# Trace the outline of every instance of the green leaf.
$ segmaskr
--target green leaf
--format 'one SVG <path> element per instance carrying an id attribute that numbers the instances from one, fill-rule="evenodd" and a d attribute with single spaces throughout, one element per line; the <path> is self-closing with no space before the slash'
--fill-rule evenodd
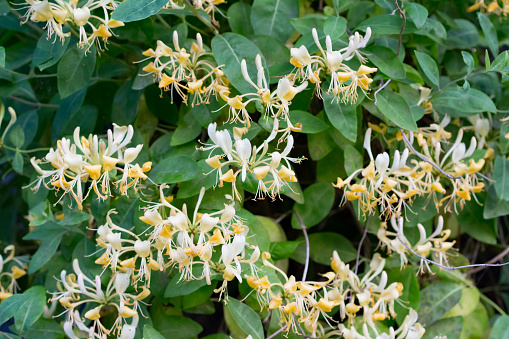
<path id="1" fill-rule="evenodd" d="M 477 27 L 471 22 L 467 20 L 463 19 L 454 19 L 454 23 L 456 27 L 453 28 L 448 31 L 447 34 L 446 46 L 450 49 L 468 49 L 478 47 L 481 38 Z"/>
<path id="2" fill-rule="evenodd" d="M 439 87 L 439 72 L 438 67 L 434 59 L 432 58 L 428 55 L 427 54 L 416 51 L 414 51 L 415 54 L 417 58 L 419 65 L 428 79 L 436 86 Z"/>
<path id="3" fill-rule="evenodd" d="M 294 110 L 289 112 L 290 121 L 294 125 L 298 123 L 302 124 L 302 129 L 301 133 L 309 134 L 313 134 L 321 132 L 327 130 L 330 126 L 320 119 L 308 112 L 298 110 Z M 284 129 L 287 126 L 286 121 L 280 121 L 280 129 Z"/>
<path id="4" fill-rule="evenodd" d="M 320 233 L 309 234 L 310 252 L 310 258 L 315 262 L 324 265 L 330 266 L 331 262 L 331 258 L 333 251 L 337 251 L 340 258 L 346 263 L 356 259 L 357 252 L 349 240 L 345 237 L 339 234 L 330 232 L 320 232 Z M 302 241 L 293 254 L 291 258 L 303 264 L 305 260 L 305 242 Z M 302 237 L 298 239 L 302 240 Z"/>
<path id="5" fill-rule="evenodd" d="M 354 147 L 350 145 L 346 145 L 343 150 L 344 152 L 344 167 L 346 172 L 348 176 L 350 175 L 358 169 L 363 167 L 363 157 L 361 153 Z"/>
<path id="6" fill-rule="evenodd" d="M 9 135 L 9 140 L 16 149 L 18 149 L 22 147 L 25 141 L 25 134 L 23 128 L 19 125 L 14 125 L 14 127 L 10 130 Z"/>
<path id="7" fill-rule="evenodd" d="M 141 20 L 149 17 L 155 14 L 167 4 L 168 2 L 164 0 L 126 0 L 120 3 L 112 13 L 112 19 L 124 22 L 124 23 L 129 22 Z"/>
<path id="8" fill-rule="evenodd" d="M 118 213 L 110 215 L 114 224 L 125 229 L 131 229 L 135 222 L 135 218 L 136 212 L 140 210 L 140 198 L 135 196 L 135 197 L 131 196 L 129 199 L 125 196 L 121 196 L 115 200 L 112 204 L 112 208 Z"/>
<path id="9" fill-rule="evenodd" d="M 464 319 L 463 317 L 454 317 L 440 320 L 434 323 L 430 326 L 426 326 L 426 331 L 422 339 L 436 339 L 439 335 L 446 338 L 460 338 L 462 330 Z M 421 321 L 419 318 L 419 322 Z"/>
<path id="10" fill-rule="evenodd" d="M 0 46 L 0 65 L 1 67 L 5 67 L 5 58 L 6 60 L 5 48 Z"/>
<path id="11" fill-rule="evenodd" d="M 496 57 L 499 52 L 499 46 L 496 29 L 493 24 L 490 20 L 488 15 L 484 14 L 485 13 L 477 12 L 478 16 L 479 22 L 483 32 L 489 48 L 493 56 Z"/>
<path id="12" fill-rule="evenodd" d="M 367 28 L 370 27 L 372 31 L 377 34 L 399 34 L 404 21 L 401 17 L 394 15 L 385 14 L 383 15 L 379 15 L 369 18 L 358 25 L 355 29 L 355 31 L 366 31 Z M 412 33 L 417 30 L 415 25 L 411 22 L 407 22 L 403 33 Z"/>
<path id="13" fill-rule="evenodd" d="M 443 319 L 448 318 L 459 316 L 463 317 L 467 316 L 475 310 L 480 300 L 480 292 L 476 287 L 472 286 L 473 287 L 466 287 L 462 289 L 461 299 L 458 304 L 457 304 L 442 317 Z"/>
<path id="14" fill-rule="evenodd" d="M 412 131 L 417 131 L 417 125 L 415 121 L 409 106 L 405 99 L 397 93 L 387 90 L 383 90 L 377 94 L 377 105 L 376 105 L 383 115 L 396 125 L 401 128 Z"/>
<path id="15" fill-rule="evenodd" d="M 228 21 L 232 32 L 240 34 L 244 36 L 248 36 L 254 34 L 253 28 L 251 24 L 250 16 L 251 10 L 251 5 L 247 4 L 243 2 L 237 2 L 228 7 L 227 13 Z"/>
<path id="16" fill-rule="evenodd" d="M 39 39 L 32 58 L 31 67 L 38 67 L 41 71 L 54 65 L 59 61 L 66 50 L 68 46 L 71 39 L 71 36 L 64 38 L 63 43 L 54 41 L 54 39 L 49 37 L 49 29 Z"/>
<path id="17" fill-rule="evenodd" d="M 242 330 L 252 336 L 253 339 L 261 339 L 265 338 L 264 333 L 263 326 L 261 322 L 260 318 L 256 312 L 252 308 L 236 299 L 230 298 L 228 302 L 227 307 L 235 321 Z"/>
<path id="18" fill-rule="evenodd" d="M 466 93 L 460 86 L 455 88 L 446 88 L 432 97 L 431 101 L 434 107 L 438 112 L 443 112 L 455 116 L 465 117 L 471 115 L 471 113 L 489 112 L 496 113 L 497 109 L 491 98 L 481 91 L 472 88 Z"/>
<path id="19" fill-rule="evenodd" d="M 71 212 L 67 214 L 65 214 L 64 218 L 57 223 L 64 226 L 70 225 L 75 226 L 79 226 L 81 223 L 90 219 L 91 215 L 83 211 L 76 210 Z"/>
<path id="20" fill-rule="evenodd" d="M 290 258 L 297 248 L 302 242 L 303 241 L 280 241 L 282 242 L 278 242 L 272 243 L 271 250 L 270 248 L 271 258 L 275 261 Z"/>
<path id="21" fill-rule="evenodd" d="M 316 183 L 306 188 L 303 192 L 305 203 L 301 204 L 296 203 L 294 206 L 295 211 L 299 213 L 306 228 L 309 228 L 316 225 L 324 219 L 331 209 L 335 198 L 335 191 L 331 184 L 327 183 Z M 295 214 L 291 218 L 292 227 L 296 229 L 301 229 L 301 225 Z"/>
<path id="22" fill-rule="evenodd" d="M 199 324 L 190 319 L 186 317 L 180 316 L 170 315 L 153 319 L 153 326 L 164 338 L 179 339 L 189 339 L 193 338 L 199 334 L 203 329 Z"/>
<path id="23" fill-rule="evenodd" d="M 496 320 L 490 333 L 489 339 L 504 339 L 509 337 L 509 315 L 504 315 L 506 316 L 501 316 Z"/>
<path id="24" fill-rule="evenodd" d="M 23 170 L 24 160 L 22 155 L 20 152 L 16 152 L 13 159 L 12 166 L 15 172 L 22 175 L 23 174 Z"/>
<path id="25" fill-rule="evenodd" d="M 202 127 L 200 123 L 191 112 L 180 112 L 182 113 L 178 122 L 177 127 L 173 134 L 171 138 L 170 145 L 173 146 L 177 146 L 182 145 L 191 141 L 195 139 L 202 131 Z"/>
<path id="26" fill-rule="evenodd" d="M 497 218 L 501 216 L 508 215 L 509 213 L 509 201 L 499 200 L 496 193 L 494 185 L 488 188 L 488 195 L 486 200 L 484 204 L 484 208 L 483 215 L 484 219 L 490 219 Z"/>
<path id="27" fill-rule="evenodd" d="M 463 211 L 456 216 L 461 229 L 476 240 L 481 241 L 485 243 L 494 245 L 497 241 L 497 230 L 495 220 L 484 220 L 483 215 L 483 206 L 474 201 L 469 201 L 466 205 Z M 497 183 L 494 187 L 498 187 Z"/>
<path id="28" fill-rule="evenodd" d="M 474 59 L 470 53 L 464 51 L 460 52 L 462 53 L 463 59 L 465 63 L 467 66 L 467 74 L 470 74 L 474 68 Z"/>
<path id="29" fill-rule="evenodd" d="M 20 294 L 14 294 L 0 303 L 0 324 L 3 324 L 13 317 L 20 308 L 28 301 L 29 297 L 28 295 Z"/>
<path id="30" fill-rule="evenodd" d="M 497 156 L 495 160 L 493 178 L 495 181 L 495 190 L 499 199 L 506 201 L 509 201 L 509 160 L 504 156 Z"/>
<path id="31" fill-rule="evenodd" d="M 185 156 L 172 156 L 167 158 L 166 158 L 157 164 L 150 172 L 150 179 L 154 181 L 157 184 L 161 184 L 165 183 L 168 184 L 191 180 L 202 174 L 198 165 L 191 157 Z"/>
<path id="32" fill-rule="evenodd" d="M 430 325 L 439 319 L 459 302 L 461 297 L 461 290 L 463 287 L 454 283 L 441 281 L 437 281 L 424 288 L 421 292 L 421 301 L 418 313 L 419 317 L 419 322 L 424 326 L 428 326 Z"/>
<path id="33" fill-rule="evenodd" d="M 245 80 L 241 71 L 241 61 L 245 58 L 248 72 L 252 81 L 256 82 L 257 76 L 257 72 L 255 62 L 256 54 L 261 54 L 262 63 L 265 67 L 265 60 L 258 47 L 249 40 L 241 35 L 234 33 L 223 33 L 225 34 L 215 36 L 212 40 L 211 44 L 213 53 L 216 60 L 219 65 L 224 65 L 222 69 L 228 79 L 237 90 L 244 94 L 256 92 L 256 89 Z M 268 79 L 268 72 L 266 72 L 266 79 Z"/>
<path id="34" fill-rule="evenodd" d="M 86 48 L 73 47 L 65 53 L 58 64 L 57 73 L 57 78 L 58 90 L 61 98 L 63 99 L 76 92 L 88 85 L 95 68 L 97 51 L 94 44 L 88 51 L 88 53 Z"/>
<path id="35" fill-rule="evenodd" d="M 37 251 L 32 258 L 32 260 L 30 261 L 28 273 L 31 274 L 37 271 L 53 257 L 59 246 L 63 236 L 64 232 L 63 232 L 58 235 L 53 237 L 44 239 L 41 244 Z"/>
<path id="36" fill-rule="evenodd" d="M 180 274 L 176 274 L 170 281 L 165 290 L 164 297 L 167 298 L 181 296 L 189 294 L 194 292 L 203 286 L 207 285 L 205 279 L 197 280 L 184 281 L 180 281 Z"/>
<path id="37" fill-rule="evenodd" d="M 334 127 L 344 136 L 350 141 L 355 142 L 357 138 L 357 118 L 356 105 L 351 105 L 342 103 L 337 101 L 336 96 L 332 94 L 325 94 L 324 92 L 323 96 L 324 110 L 329 120 Z"/>
<path id="38" fill-rule="evenodd" d="M 386 74 L 389 78 L 400 79 L 404 79 L 406 76 L 406 72 L 403 63 L 397 56 L 395 52 L 391 49 L 387 47 L 378 45 L 372 45 L 364 48 L 365 53 L 368 58 L 382 73 Z"/>
<path id="39" fill-rule="evenodd" d="M 325 34 L 330 36 L 333 41 L 337 39 L 343 35 L 345 33 L 346 29 L 346 21 L 343 17 L 339 17 L 333 16 L 326 19 L 323 25 L 323 29 Z"/>
<path id="40" fill-rule="evenodd" d="M 64 132 L 70 128 L 74 127 L 69 123 L 74 120 L 78 113 L 83 103 L 87 91 L 84 89 L 66 98 L 61 102 L 59 107 L 55 115 L 52 126 L 52 142 L 56 142 L 60 138 Z"/>
<path id="41" fill-rule="evenodd" d="M 282 42 L 286 42 L 294 32 L 294 30 L 292 26 L 288 24 L 292 18 L 295 18 L 299 16 L 299 5 L 298 1 L 290 0 L 255 0 L 252 5 L 251 18 L 251 22 L 256 35 L 267 35 L 275 37 Z"/>
<path id="42" fill-rule="evenodd" d="M 61 325 L 55 321 L 50 319 L 40 318 L 24 333 L 23 337 L 26 339 L 41 339 L 39 338 L 51 339 L 64 338 L 65 334 Z"/>
<path id="43" fill-rule="evenodd" d="M 18 331 L 22 333 L 32 326 L 40 317 L 42 315 L 44 307 L 46 304 L 46 294 L 45 290 L 43 286 L 34 286 L 24 292 L 23 295 L 28 297 L 27 298 L 26 302 L 21 305 L 18 309 L 14 315 L 15 321 L 15 326 Z"/>
<path id="44" fill-rule="evenodd" d="M 151 326 L 149 325 L 145 325 L 143 328 L 143 338 L 146 339 L 163 339 L 166 338 L 162 335 Z"/>
<path id="45" fill-rule="evenodd" d="M 120 126 L 129 124 L 133 122 L 138 112 L 138 105 L 141 95 L 143 91 L 139 90 L 132 90 L 132 81 L 128 81 L 123 84 L 117 91 L 113 100 L 111 115 L 111 119 Z"/>
<path id="46" fill-rule="evenodd" d="M 426 22 L 428 15 L 428 10 L 423 6 L 419 4 L 411 2 L 404 2 L 404 8 L 408 16 L 414 22 L 415 26 L 419 29 L 423 27 Z"/>

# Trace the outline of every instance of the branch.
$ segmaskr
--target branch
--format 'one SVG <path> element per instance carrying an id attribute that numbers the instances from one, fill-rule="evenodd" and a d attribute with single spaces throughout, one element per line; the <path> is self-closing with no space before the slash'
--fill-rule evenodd
<path id="1" fill-rule="evenodd" d="M 406 25 L 406 16 L 405 14 L 399 5 L 398 0 L 395 0 L 395 3 L 396 7 L 402 16 L 403 18 L 403 24 L 401 27 L 398 40 L 397 56 L 399 56 L 401 44 L 402 42 L 402 36 L 404 29 Z"/>
<path id="2" fill-rule="evenodd" d="M 377 103 L 377 99 L 376 95 L 383 89 L 391 82 L 391 79 L 390 79 L 384 84 L 382 79 L 382 84 L 380 88 L 375 91 L 374 96 L 374 105 L 378 104 Z"/>
<path id="3" fill-rule="evenodd" d="M 309 264 L 310 250 L 309 240 L 307 232 L 307 229 L 299 213 L 295 210 L 294 211 L 294 212 L 301 226 L 305 240 L 306 244 L 306 257 L 304 269 L 302 279 L 303 282 L 306 281 L 306 278 Z"/>
<path id="4" fill-rule="evenodd" d="M 278 330 L 269 336 L 265 338 L 267 339 L 271 339 L 275 337 L 277 335 L 283 331 L 287 328 L 287 325 L 285 325 Z"/>
<path id="5" fill-rule="evenodd" d="M 360 252 L 362 247 L 362 245 L 367 235 L 368 228 L 371 214 L 370 216 L 369 214 L 366 220 L 365 230 L 358 246 L 356 261 L 355 270 L 355 274 L 357 274 L 359 263 L 360 256 Z"/>
<path id="6" fill-rule="evenodd" d="M 421 256 L 417 253 L 411 248 L 402 240 L 399 232 L 398 231 L 397 236 L 398 240 L 403 244 L 405 248 L 415 255 L 429 263 L 433 264 L 443 269 L 450 270 L 454 270 L 466 268 L 477 267 L 498 267 L 502 266 L 509 265 L 509 262 L 507 262 L 499 264 L 492 264 L 489 262 L 493 262 L 494 259 L 499 259 L 500 253 L 499 255 L 487 263 L 483 264 L 476 264 L 468 265 L 453 267 L 445 266 L 434 261 Z M 501 253 L 502 254 L 507 251 L 509 254 L 509 248 L 505 251 Z"/>
<path id="7" fill-rule="evenodd" d="M 190 0 L 184 0 L 186 4 L 197 18 L 203 23 L 210 29 L 211 29 L 214 34 L 215 35 L 219 34 L 218 30 L 209 22 L 203 18 L 193 5 L 188 1 Z"/>
<path id="8" fill-rule="evenodd" d="M 485 264 L 483 264 L 487 266 L 478 267 L 474 269 L 467 273 L 472 274 L 473 274 L 478 272 L 482 270 L 492 264 L 500 260 L 509 253 L 509 247 L 506 248 L 506 249 L 495 257 L 493 258 Z"/>
<path id="9" fill-rule="evenodd" d="M 403 130 L 404 129 L 400 129 L 400 133 L 401 133 L 408 147 L 412 150 L 414 154 L 422 160 L 430 164 L 443 174 L 443 175 L 452 180 L 460 179 L 463 177 L 459 176 L 452 176 L 443 170 L 436 164 L 424 156 L 419 152 L 415 150 L 415 149 L 411 144 Z"/>

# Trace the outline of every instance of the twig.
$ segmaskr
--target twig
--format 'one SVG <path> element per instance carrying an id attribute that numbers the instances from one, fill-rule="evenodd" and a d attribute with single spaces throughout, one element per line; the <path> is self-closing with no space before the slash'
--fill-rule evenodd
<path id="1" fill-rule="evenodd" d="M 401 27 L 398 40 L 397 56 L 399 56 L 402 40 L 402 36 L 404 29 L 406 25 L 406 16 L 403 11 L 399 5 L 398 0 L 395 0 L 395 3 L 396 7 L 402 16 L 403 18 L 403 24 Z"/>
<path id="2" fill-rule="evenodd" d="M 9 99 L 20 102 L 21 103 L 32 106 L 41 107 L 59 108 L 59 105 L 51 104 L 46 104 L 38 102 L 34 102 L 26 100 L 13 96 L 9 96 Z"/>
<path id="3" fill-rule="evenodd" d="M 388 85 L 391 81 L 391 79 L 390 79 L 384 84 L 382 79 L 382 86 L 378 89 L 375 91 L 374 96 L 374 103 L 376 106 L 377 102 L 377 94 Z"/>
<path id="4" fill-rule="evenodd" d="M 302 277 L 302 282 L 306 281 L 306 278 L 309 264 L 310 250 L 309 240 L 307 232 L 307 229 L 299 213 L 295 210 L 294 209 L 294 213 L 295 213 L 300 224 L 302 229 L 306 244 L 306 257 L 305 264 Z"/>
<path id="5" fill-rule="evenodd" d="M 357 274 L 358 270 L 360 256 L 360 252 L 362 247 L 362 245 L 367 235 L 368 228 L 370 219 L 370 215 L 367 216 L 366 222 L 365 229 L 362 237 L 358 246 L 356 261 L 355 270 L 355 274 Z"/>
<path id="6" fill-rule="evenodd" d="M 203 18 L 193 5 L 188 1 L 190 0 L 184 0 L 186 4 L 197 18 L 209 28 L 211 29 L 214 34 L 215 35 L 219 34 L 218 30 L 209 22 Z"/>
<path id="7" fill-rule="evenodd" d="M 278 330 L 269 336 L 265 338 L 267 339 L 271 339 L 275 337 L 277 335 L 283 331 L 287 328 L 287 325 L 285 325 Z"/>
<path id="8" fill-rule="evenodd" d="M 509 247 L 507 247 L 507 248 L 495 257 L 493 258 L 485 264 L 482 265 L 490 265 L 500 260 L 509 253 Z M 473 274 L 478 272 L 482 270 L 488 266 L 484 266 L 482 267 L 478 267 L 474 269 L 467 273 L 469 274 Z"/>
<path id="9" fill-rule="evenodd" d="M 292 210 L 290 210 L 282 214 L 276 219 L 274 221 L 275 224 L 277 224 L 281 222 L 283 220 L 290 214 L 292 213 Z"/>
<path id="10" fill-rule="evenodd" d="M 413 254 L 424 260 L 429 263 L 433 264 L 443 269 L 450 270 L 454 270 L 466 268 L 477 267 L 483 267 L 481 268 L 490 267 L 498 267 L 502 266 L 509 265 L 509 262 L 507 262 L 499 264 L 494 264 L 489 262 L 493 262 L 493 259 L 488 262 L 489 263 L 481 264 L 476 264 L 460 266 L 453 267 L 447 266 L 445 266 L 434 261 L 426 258 L 422 256 L 417 253 L 411 248 L 402 240 L 399 232 L 398 231 L 397 236 L 398 240 L 403 244 L 406 249 L 407 249 Z M 507 254 L 506 251 L 509 253 L 509 248 L 500 254 Z M 493 258 L 499 260 L 500 253 L 498 257 Z"/>
<path id="11" fill-rule="evenodd" d="M 400 129 L 400 133 L 401 133 L 408 147 L 412 150 L 414 154 L 422 160 L 430 164 L 443 174 L 443 175 L 452 180 L 460 179 L 463 177 L 459 176 L 452 176 L 444 171 L 440 167 L 417 151 L 415 149 L 411 144 L 403 130 L 404 129 Z"/>

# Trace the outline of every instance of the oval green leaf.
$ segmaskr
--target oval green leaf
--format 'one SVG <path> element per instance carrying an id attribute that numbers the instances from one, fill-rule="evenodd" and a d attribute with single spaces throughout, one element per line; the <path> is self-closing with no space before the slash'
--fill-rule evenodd
<path id="1" fill-rule="evenodd" d="M 193 179 L 202 174 L 198 165 L 191 157 L 185 156 L 172 156 L 161 161 L 154 167 L 150 173 L 150 179 L 152 180 L 157 184 L 167 183 L 167 184 L 185 181 Z"/>
<path id="2" fill-rule="evenodd" d="M 250 335 L 254 339 L 264 339 L 264 332 L 262 323 L 259 316 L 252 308 L 236 299 L 230 298 L 227 305 L 228 309 L 238 326 L 246 333 Z"/>
<path id="3" fill-rule="evenodd" d="M 126 0 L 119 4 L 112 14 L 112 19 L 124 22 L 129 22 L 141 20 L 146 18 L 156 13 L 164 7 L 169 2 L 166 0 Z"/>

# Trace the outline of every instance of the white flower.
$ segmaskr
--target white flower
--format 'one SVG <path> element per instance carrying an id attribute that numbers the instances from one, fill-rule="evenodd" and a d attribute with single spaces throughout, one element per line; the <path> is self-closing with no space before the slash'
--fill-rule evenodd
<path id="1" fill-rule="evenodd" d="M 87 24 L 88 21 L 91 15 L 90 10 L 87 6 L 82 8 L 78 8 L 74 9 L 74 20 L 77 26 L 81 27 Z"/>
<path id="2" fill-rule="evenodd" d="M 135 251 L 139 256 L 144 258 L 149 256 L 151 252 L 150 251 L 151 248 L 150 241 L 146 240 L 147 241 L 136 240 L 134 246 Z"/>

